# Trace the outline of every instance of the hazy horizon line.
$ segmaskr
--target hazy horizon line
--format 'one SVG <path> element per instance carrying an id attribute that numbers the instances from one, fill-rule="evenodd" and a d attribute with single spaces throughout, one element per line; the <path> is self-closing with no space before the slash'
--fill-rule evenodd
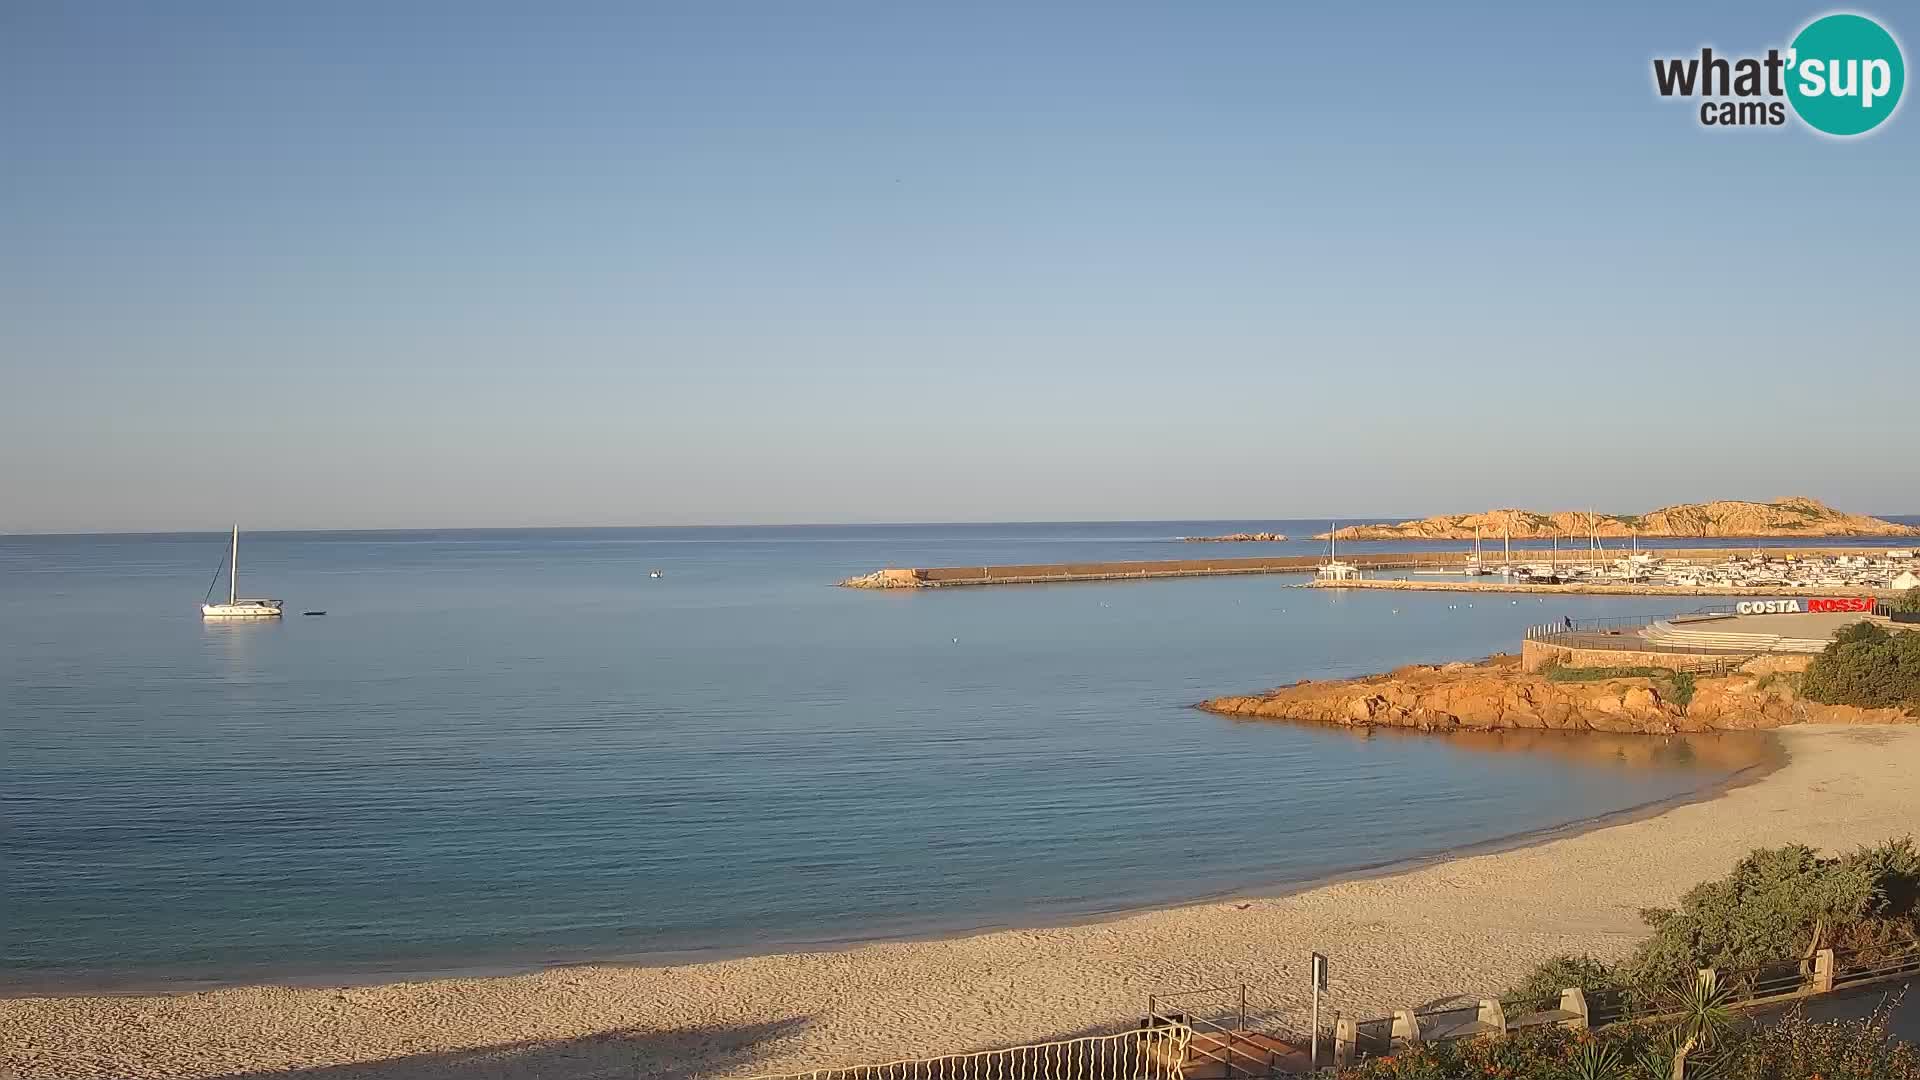
<path id="1" fill-rule="evenodd" d="M 1390 525 L 1442 515 L 1361 515 L 1348 514 L 1287 517 L 1240 517 L 1008 519 L 892 520 L 761 522 L 710 522 L 667 524 L 621 524 L 423 525 L 362 527 L 240 528 L 245 534 L 465 532 L 594 531 L 657 529 L 767 529 L 1059 525 L 1087 525 L 1217 523 L 1263 524 L 1326 521 L 1333 525 Z M 103 529 L 0 531 L 0 539 L 15 538 L 182 536 L 222 535 L 234 525 L 208 529 Z M 1913 513 L 1865 513 L 1870 517 L 1893 521 L 1905 518 L 1920 519 L 1920 510 Z M 1809 533 L 1808 539 L 1822 538 Z M 1716 539 L 1741 539 L 1729 536 Z"/>

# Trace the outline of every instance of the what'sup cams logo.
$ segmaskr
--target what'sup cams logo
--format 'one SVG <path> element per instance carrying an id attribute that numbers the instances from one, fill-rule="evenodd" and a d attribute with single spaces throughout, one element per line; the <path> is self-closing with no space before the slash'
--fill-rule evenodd
<path id="1" fill-rule="evenodd" d="M 1785 126 L 1790 109 L 1804 124 L 1827 135 L 1845 137 L 1863 135 L 1882 125 L 1897 109 L 1904 86 L 1904 60 L 1898 43 L 1889 31 L 1871 18 L 1847 12 L 1820 16 L 1800 30 L 1786 49 L 1770 48 L 1764 57 L 1723 57 L 1704 47 L 1697 56 L 1653 59 L 1654 88 L 1662 98 L 1699 98 L 1698 123 L 1710 127 Z"/>

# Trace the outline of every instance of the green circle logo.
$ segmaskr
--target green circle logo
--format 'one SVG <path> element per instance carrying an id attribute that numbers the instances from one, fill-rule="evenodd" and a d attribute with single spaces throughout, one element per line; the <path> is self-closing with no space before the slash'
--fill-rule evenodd
<path id="1" fill-rule="evenodd" d="M 1815 129 L 1834 136 L 1857 136 L 1873 129 L 1890 117 L 1898 105 L 1904 85 L 1904 62 L 1899 46 L 1891 34 L 1873 20 L 1857 14 L 1830 14 L 1807 25 L 1793 40 L 1788 56 L 1788 97 L 1798 117 Z"/>

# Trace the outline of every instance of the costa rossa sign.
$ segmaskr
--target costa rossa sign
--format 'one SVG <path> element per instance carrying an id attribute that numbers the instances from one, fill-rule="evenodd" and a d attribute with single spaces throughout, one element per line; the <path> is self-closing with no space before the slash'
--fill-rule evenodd
<path id="1" fill-rule="evenodd" d="M 1736 612 L 1741 615 L 1809 612 L 1814 613 L 1872 613 L 1875 601 L 1871 598 L 1848 597 L 1844 598 L 1810 598 L 1804 601 L 1793 599 L 1754 601 L 1743 601 L 1736 604 Z"/>

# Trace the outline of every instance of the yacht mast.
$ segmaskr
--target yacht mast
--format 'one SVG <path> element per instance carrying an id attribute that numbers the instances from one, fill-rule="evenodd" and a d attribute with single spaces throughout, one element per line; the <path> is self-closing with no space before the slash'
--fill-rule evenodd
<path id="1" fill-rule="evenodd" d="M 229 606 L 237 604 L 237 554 L 238 538 L 237 523 L 233 526 L 229 583 Z"/>

